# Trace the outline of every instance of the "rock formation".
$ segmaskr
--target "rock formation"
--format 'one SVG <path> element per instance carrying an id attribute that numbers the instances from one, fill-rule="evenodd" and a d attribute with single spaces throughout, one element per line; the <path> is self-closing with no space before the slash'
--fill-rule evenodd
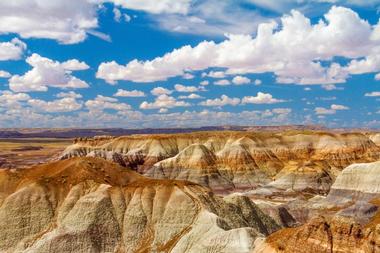
<path id="1" fill-rule="evenodd" d="M 372 162 L 380 159 L 380 146 L 376 145 L 377 137 L 360 133 L 296 132 L 271 133 L 235 132 L 222 131 L 224 132 L 203 132 L 187 134 L 152 135 L 141 135 L 112 138 L 79 139 L 62 154 L 61 159 L 79 156 L 99 156 L 134 169 L 143 174 L 155 178 L 178 179 L 185 179 L 211 188 L 216 191 L 221 192 L 241 191 L 253 189 L 266 185 L 272 189 L 300 191 L 309 191 L 319 194 L 327 194 L 331 185 L 341 170 L 350 164 L 364 162 Z"/>
<path id="2" fill-rule="evenodd" d="M 354 253 L 358 252 L 369 253 L 380 252 L 380 162 L 375 162 L 366 164 L 353 164 L 344 169 L 333 184 L 327 197 L 317 200 L 312 200 L 303 207 L 306 208 L 319 209 L 319 214 L 303 225 L 295 228 L 289 228 L 283 229 L 271 235 L 261 244 L 255 249 L 254 253 L 267 253 L 272 252 L 285 253 L 298 252 L 302 253 L 325 252 L 341 252 Z"/>
<path id="3" fill-rule="evenodd" d="M 98 158 L 87 157 L 63 160 L 23 170 L 0 170 L 0 252 L 252 252 L 255 241 L 281 228 L 245 196 L 237 196 L 218 197 L 206 188 L 187 181 L 149 179 L 131 170 Z M 194 147 L 201 158 L 204 154 L 201 147 Z"/>

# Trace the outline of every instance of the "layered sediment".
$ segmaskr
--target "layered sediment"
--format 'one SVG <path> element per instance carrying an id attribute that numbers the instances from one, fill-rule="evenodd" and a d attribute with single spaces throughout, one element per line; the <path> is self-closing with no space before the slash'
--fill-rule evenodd
<path id="1" fill-rule="evenodd" d="M 223 198 L 215 196 L 209 189 L 190 182 L 173 180 L 161 180 L 146 178 L 131 170 L 99 158 L 74 158 L 38 166 L 23 170 L 0 170 L 0 252 L 250 252 L 254 249 L 254 241 L 280 229 L 279 225 L 262 211 L 246 197 L 232 196 Z"/>
<path id="2" fill-rule="evenodd" d="M 283 229 L 269 236 L 260 246 L 255 249 L 254 253 L 263 253 L 276 252 L 280 253 L 293 252 L 307 253 L 328 252 L 341 252 L 354 253 L 358 252 L 369 253 L 380 252 L 380 189 L 379 185 L 380 179 L 380 162 L 373 163 L 353 164 L 344 169 L 337 178 L 326 198 L 315 201 L 311 200 L 309 204 L 304 205 L 304 208 L 319 209 L 319 215 L 312 218 L 304 225 L 294 228 L 289 228 Z"/>
<path id="3" fill-rule="evenodd" d="M 185 179 L 211 188 L 216 191 L 223 191 L 227 192 L 249 190 L 269 184 L 269 187 L 284 190 L 303 191 L 307 190 L 314 193 L 327 194 L 336 177 L 342 169 L 353 163 L 372 162 L 380 159 L 380 148 L 377 144 L 377 137 L 360 133 L 295 132 L 274 133 L 230 132 L 208 132 L 185 134 L 157 135 L 141 135 L 112 138 L 79 139 L 62 154 L 61 159 L 80 156 L 98 156 L 132 168 L 142 174 L 155 178 L 178 179 Z"/>

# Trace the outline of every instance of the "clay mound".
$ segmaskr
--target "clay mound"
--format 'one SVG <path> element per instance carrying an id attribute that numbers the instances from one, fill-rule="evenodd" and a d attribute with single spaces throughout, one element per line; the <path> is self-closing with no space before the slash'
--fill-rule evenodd
<path id="1" fill-rule="evenodd" d="M 276 175 L 276 180 L 267 185 L 267 187 L 272 187 L 278 189 L 285 190 L 289 190 L 299 192 L 306 191 L 310 193 L 319 194 L 327 194 L 333 181 L 332 174 L 331 176 L 326 168 L 329 166 L 323 163 L 307 162 L 297 162 L 293 163 L 289 163 L 285 166 L 283 170 Z"/>
<path id="2" fill-rule="evenodd" d="M 378 132 L 377 134 L 373 134 L 369 136 L 370 140 L 376 144 L 378 146 L 380 146 L 380 135 Z"/>
<path id="3" fill-rule="evenodd" d="M 373 163 L 353 164 L 344 169 L 338 177 L 332 187 L 333 190 L 341 190 L 354 191 L 372 194 L 380 194 L 380 162 L 375 162 Z"/>
<path id="4" fill-rule="evenodd" d="M 163 178 L 187 180 L 209 187 L 217 191 L 229 191 L 233 189 L 234 185 L 220 174 L 216 165 L 216 156 L 202 144 L 192 144 L 173 157 L 169 158 L 157 163 L 143 175 L 155 178 Z"/>
<path id="5" fill-rule="evenodd" d="M 351 205 L 358 201 L 367 202 L 374 198 L 380 197 L 380 162 L 369 163 L 355 164 L 351 165 L 344 169 L 341 173 L 336 179 L 332 186 L 330 191 L 325 200 L 321 201 L 321 205 L 329 206 L 333 205 L 340 206 L 344 206 Z"/>
<path id="6" fill-rule="evenodd" d="M 172 158 L 167 159 L 155 165 L 174 164 L 180 167 L 184 168 L 197 169 L 201 169 L 210 166 L 214 166 L 216 162 L 216 158 L 214 154 L 209 150 L 208 150 L 206 146 L 199 144 L 193 144 L 182 150 L 182 151 Z"/>
<path id="7" fill-rule="evenodd" d="M 225 199 L 216 196 L 208 189 L 187 181 L 148 179 L 131 170 L 99 158 L 86 157 L 70 159 L 33 167 L 20 171 L 0 170 L 0 251 L 5 252 L 173 252 L 211 252 L 216 249 L 220 252 L 249 252 L 253 250 L 255 238 L 266 236 L 280 227 L 246 197 L 233 197 Z"/>

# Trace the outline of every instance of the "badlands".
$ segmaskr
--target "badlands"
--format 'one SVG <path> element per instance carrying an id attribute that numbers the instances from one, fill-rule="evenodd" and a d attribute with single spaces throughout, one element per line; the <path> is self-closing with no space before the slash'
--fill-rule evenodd
<path id="1" fill-rule="evenodd" d="M 13 168 L 0 170 L 0 252 L 209 252 L 247 253 L 316 252 L 380 252 L 380 134 L 367 132 L 348 132 L 292 130 L 288 131 L 217 131 L 168 134 L 130 135 L 118 137 L 102 136 L 91 138 L 78 138 L 59 155 L 55 156 L 48 163 L 20 169 Z"/>

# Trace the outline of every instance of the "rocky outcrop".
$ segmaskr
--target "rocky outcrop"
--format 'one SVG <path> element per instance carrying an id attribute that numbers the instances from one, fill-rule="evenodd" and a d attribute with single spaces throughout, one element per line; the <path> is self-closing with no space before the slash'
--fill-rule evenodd
<path id="1" fill-rule="evenodd" d="M 217 197 L 209 189 L 190 182 L 183 181 L 148 179 L 131 170 L 98 158 L 88 157 L 84 158 L 74 158 L 38 166 L 24 170 L 0 170 L 0 252 L 251 252 L 254 247 L 254 241 L 279 229 L 279 225 L 264 213 L 246 197 L 241 196 Z"/>
<path id="2" fill-rule="evenodd" d="M 260 245 L 252 252 L 257 253 L 319 253 L 323 252 L 342 253 L 373 253 L 380 252 L 380 224 L 374 225 L 363 226 L 350 219 L 339 217 L 331 219 L 323 217 L 317 217 L 301 227 L 284 229 L 271 235 Z"/>
<path id="3" fill-rule="evenodd" d="M 255 253 L 278 252 L 284 253 L 289 252 L 311 253 L 316 252 L 356 252 L 371 253 L 380 252 L 380 168 L 380 162 L 375 162 L 366 164 L 353 164 L 344 169 L 333 184 L 329 193 L 325 198 L 315 198 L 302 203 L 301 208 L 312 210 L 316 216 L 308 221 L 303 225 L 296 228 L 289 228 L 281 230 L 271 235 L 255 249 Z"/>
<path id="4" fill-rule="evenodd" d="M 78 140 L 62 154 L 61 159 L 66 159 L 71 157 L 93 155 L 115 161 L 125 166 L 133 168 L 140 173 L 156 178 L 177 179 L 184 179 L 210 187 L 217 191 L 223 190 L 227 192 L 253 189 L 271 183 L 270 187 L 285 190 L 303 191 L 305 190 L 317 193 L 326 194 L 340 171 L 350 164 L 364 162 L 372 162 L 380 159 L 380 147 L 374 143 L 374 137 L 359 133 L 296 132 L 273 133 L 233 132 L 206 132 L 186 134 L 158 135 L 141 135 L 112 138 Z"/>

